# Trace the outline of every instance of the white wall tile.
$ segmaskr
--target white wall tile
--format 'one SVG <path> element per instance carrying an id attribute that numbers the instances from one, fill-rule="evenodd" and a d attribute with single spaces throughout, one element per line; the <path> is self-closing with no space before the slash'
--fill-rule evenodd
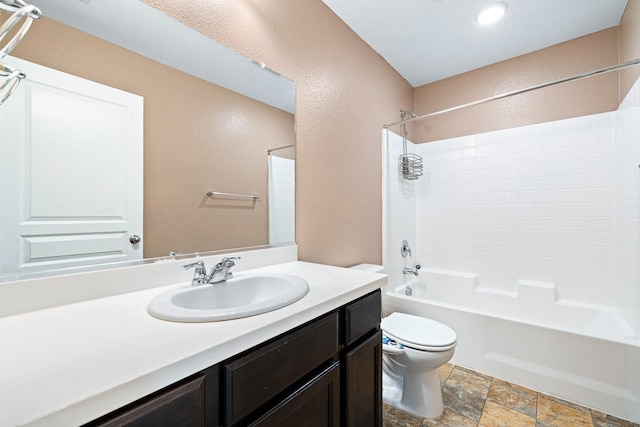
<path id="1" fill-rule="evenodd" d="M 397 174 L 387 171 L 387 199 L 394 203 L 385 207 L 385 252 L 398 263 L 395 247 L 402 238 L 411 240 L 422 266 L 476 273 L 480 287 L 515 293 L 519 279 L 555 284 L 560 299 L 592 304 L 615 305 L 640 334 L 640 168 L 640 118 L 638 88 L 634 87 L 618 112 L 607 113 L 410 146 L 425 158 L 425 176 L 410 184 L 416 186 L 410 191 L 392 191 L 399 184 Z M 398 139 L 387 147 L 396 156 L 402 151 Z M 384 166 L 390 170 L 397 166 L 391 161 Z"/>
<path id="2" fill-rule="evenodd" d="M 640 156 L 640 111 L 638 107 L 638 85 L 637 81 L 620 107 L 615 126 L 616 136 L 614 144 L 615 158 L 615 210 L 616 214 L 615 235 L 615 248 L 614 265 L 616 277 L 615 303 L 626 320 L 635 327 L 636 331 L 640 331 L 640 267 L 640 240 L 637 235 L 637 224 L 640 224 Z"/>
<path id="3" fill-rule="evenodd" d="M 614 222 L 613 195 L 613 114 L 606 114 L 602 117 L 580 118 L 478 135 L 462 139 L 448 140 L 416 146 L 427 152 L 437 149 L 440 154 L 427 157 L 430 187 L 429 192 L 419 192 L 416 203 L 417 215 L 417 235 L 427 239 L 416 242 L 421 252 L 435 257 L 427 261 L 433 268 L 448 268 L 453 263 L 474 266 L 483 286 L 503 290 L 513 289 L 519 279 L 549 282 L 559 279 L 566 288 L 565 298 L 592 302 L 604 292 L 614 292 L 610 287 L 614 270 L 612 262 Z M 581 286 L 577 274 L 594 276 Z M 461 164 L 462 174 L 451 174 L 455 163 Z M 425 216 L 431 209 L 427 207 L 438 207 L 436 216 Z M 606 297 L 609 304 L 613 297 Z"/>

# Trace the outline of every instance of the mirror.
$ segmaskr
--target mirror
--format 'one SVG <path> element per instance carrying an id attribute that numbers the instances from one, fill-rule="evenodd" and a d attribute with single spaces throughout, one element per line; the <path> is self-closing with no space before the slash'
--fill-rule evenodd
<path id="1" fill-rule="evenodd" d="M 62 1 L 53 5 L 48 0 L 31 1 L 42 10 L 44 17 L 34 24 L 28 34 L 11 54 L 16 57 L 140 96 L 144 99 L 144 226 L 141 234 L 144 258 L 165 257 L 170 253 L 189 254 L 293 242 L 294 224 L 293 199 L 286 203 L 287 215 L 279 217 L 280 234 L 270 237 L 269 217 L 273 215 L 268 188 L 270 161 L 269 150 L 291 146 L 282 157 L 295 164 L 295 88 L 292 81 L 189 28 L 139 1 L 112 0 L 108 2 Z M 28 278 L 31 272 L 50 274 L 70 266 L 51 257 L 26 269 L 8 266 L 4 258 L 0 264 L 0 281 Z M 117 257 L 92 256 L 76 265 L 88 266 L 121 260 Z M 293 198 L 293 182 L 288 182 L 288 191 Z"/>

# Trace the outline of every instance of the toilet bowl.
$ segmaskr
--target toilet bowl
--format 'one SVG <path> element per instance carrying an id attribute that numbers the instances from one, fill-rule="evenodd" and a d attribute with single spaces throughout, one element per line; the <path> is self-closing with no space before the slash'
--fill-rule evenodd
<path id="1" fill-rule="evenodd" d="M 452 358 L 457 340 L 455 332 L 447 326 L 434 320 L 414 315 L 396 312 L 382 319 L 381 324 L 383 335 L 383 400 L 395 407 L 423 418 L 438 418 L 444 410 L 440 381 L 437 370 Z M 383 266 L 371 264 L 361 264 L 350 268 L 374 272 L 383 272 Z"/>
<path id="2" fill-rule="evenodd" d="M 455 332 L 445 325 L 430 319 L 403 313 L 394 313 L 382 319 L 381 326 L 383 333 L 383 399 L 390 404 L 405 411 L 424 418 L 435 418 L 441 415 L 444 410 L 440 382 L 437 369 L 449 361 L 453 356 L 457 338 Z"/>

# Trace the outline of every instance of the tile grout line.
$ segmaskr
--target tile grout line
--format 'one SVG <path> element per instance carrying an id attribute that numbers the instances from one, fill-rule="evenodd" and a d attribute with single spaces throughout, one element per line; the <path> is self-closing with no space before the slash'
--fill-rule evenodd
<path id="1" fill-rule="evenodd" d="M 478 427 L 480 426 L 484 413 L 486 406 L 486 404 L 488 400 L 489 394 L 491 391 L 491 387 L 493 386 L 493 382 L 495 378 L 492 375 L 491 379 L 489 383 L 489 387 L 487 391 L 487 393 L 484 399 L 483 405 L 479 420 L 477 424 Z"/>

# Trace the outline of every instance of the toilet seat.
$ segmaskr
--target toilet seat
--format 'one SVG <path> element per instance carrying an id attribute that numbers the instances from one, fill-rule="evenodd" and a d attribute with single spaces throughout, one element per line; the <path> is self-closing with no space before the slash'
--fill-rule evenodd
<path id="1" fill-rule="evenodd" d="M 455 332 L 447 326 L 434 320 L 404 313 L 394 313 L 382 319 L 381 326 L 384 335 L 406 346 L 417 350 L 437 352 L 450 350 L 455 347 L 457 340 Z"/>

